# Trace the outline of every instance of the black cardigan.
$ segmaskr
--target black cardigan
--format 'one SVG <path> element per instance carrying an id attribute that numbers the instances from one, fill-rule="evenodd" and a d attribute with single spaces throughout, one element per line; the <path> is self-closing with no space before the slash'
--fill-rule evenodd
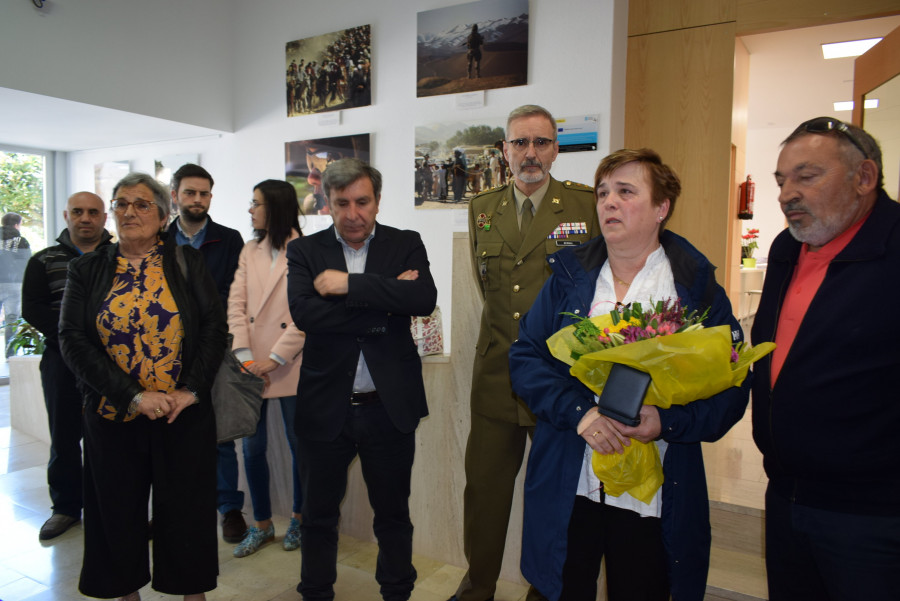
<path id="1" fill-rule="evenodd" d="M 68 281 L 63 299 L 60 321 L 60 343 L 63 357 L 75 375 L 85 383 L 85 400 L 88 410 L 96 410 L 101 396 L 105 396 L 118 411 L 116 421 L 123 420 L 129 403 L 142 388 L 136 380 L 120 369 L 108 355 L 100 339 L 95 323 L 100 308 L 111 287 L 117 265 L 118 243 L 84 255 L 70 263 Z M 215 285 L 199 252 L 189 246 L 183 250 L 189 279 L 183 278 L 176 261 L 174 236 L 165 242 L 163 253 L 163 271 L 181 317 L 185 334 L 182 351 L 182 369 L 177 388 L 186 387 L 197 394 L 201 402 L 210 402 L 210 389 L 225 352 L 227 328 L 225 316 Z"/>

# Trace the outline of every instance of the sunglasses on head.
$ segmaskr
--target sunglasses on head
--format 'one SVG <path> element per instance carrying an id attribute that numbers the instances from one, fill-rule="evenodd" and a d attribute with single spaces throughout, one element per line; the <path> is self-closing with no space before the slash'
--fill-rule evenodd
<path id="1" fill-rule="evenodd" d="M 836 132 L 842 135 L 856 147 L 863 155 L 865 159 L 870 159 L 869 153 L 864 148 L 860 141 L 853 135 L 847 124 L 837 119 L 826 117 L 818 117 L 805 122 L 798 126 L 794 133 L 805 132 L 817 134 L 826 134 L 830 132 Z"/>

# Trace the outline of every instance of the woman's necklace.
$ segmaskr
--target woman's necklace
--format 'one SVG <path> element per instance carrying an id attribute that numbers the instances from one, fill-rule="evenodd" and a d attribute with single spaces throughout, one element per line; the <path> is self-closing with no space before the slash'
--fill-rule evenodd
<path id="1" fill-rule="evenodd" d="M 627 288 L 629 288 L 631 284 L 631 282 L 627 282 L 615 275 L 615 273 L 610 270 L 611 273 L 615 282 L 620 284 Z"/>

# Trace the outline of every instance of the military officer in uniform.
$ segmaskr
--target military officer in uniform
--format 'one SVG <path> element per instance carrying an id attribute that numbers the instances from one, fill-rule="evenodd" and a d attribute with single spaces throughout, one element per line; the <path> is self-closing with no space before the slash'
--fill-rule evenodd
<path id="1" fill-rule="evenodd" d="M 464 496 L 464 549 L 469 568 L 451 601 L 485 601 L 492 600 L 502 562 L 516 476 L 522 464 L 527 436 L 534 430 L 535 417 L 511 390 L 507 352 L 518 335 L 519 319 L 528 311 L 550 272 L 545 258 L 563 247 L 581 244 L 600 233 L 592 188 L 581 184 L 557 181 L 548 173 L 558 153 L 556 122 L 547 110 L 535 105 L 524 105 L 510 112 L 503 152 L 515 177 L 513 181 L 473 197 L 469 206 L 469 227 L 474 273 L 485 302 L 473 370 L 471 398 L 471 426 L 465 458 L 466 485 Z"/>

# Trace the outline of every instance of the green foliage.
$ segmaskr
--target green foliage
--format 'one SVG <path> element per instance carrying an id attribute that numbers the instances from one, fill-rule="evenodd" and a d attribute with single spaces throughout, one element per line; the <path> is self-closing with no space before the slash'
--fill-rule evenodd
<path id="1" fill-rule="evenodd" d="M 42 355 L 45 348 L 45 343 L 43 335 L 34 327 L 23 319 L 19 317 L 14 323 L 15 331 L 8 342 L 7 347 L 7 356 L 24 355 Z"/>
<path id="2" fill-rule="evenodd" d="M 43 229 L 43 204 L 44 158 L 38 155 L 0 152 L 0 213 L 13 212 L 20 214 L 23 219 L 23 225 Z"/>
<path id="3" fill-rule="evenodd" d="M 492 146 L 496 141 L 505 139 L 505 133 L 503 129 L 499 127 L 492 128 L 486 125 L 469 126 L 466 130 L 459 131 L 448 139 L 447 143 L 450 148 L 467 145 L 470 146 Z"/>

